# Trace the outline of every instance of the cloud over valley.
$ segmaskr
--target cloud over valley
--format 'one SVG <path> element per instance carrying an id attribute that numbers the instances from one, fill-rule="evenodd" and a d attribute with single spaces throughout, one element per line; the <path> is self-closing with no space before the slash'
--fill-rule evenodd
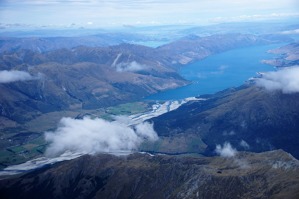
<path id="1" fill-rule="evenodd" d="M 128 125 L 118 121 L 111 122 L 99 118 L 93 119 L 86 117 L 82 119 L 62 118 L 58 128 L 54 131 L 45 133 L 45 138 L 49 145 L 47 149 L 46 154 L 50 156 L 56 156 L 68 151 L 92 154 L 100 152 L 108 152 L 112 153 L 122 151 L 129 151 L 136 150 L 141 143 L 145 140 L 154 141 L 159 138 L 153 128 L 153 124 L 147 123 L 141 123 L 133 127 L 128 126 Z"/>

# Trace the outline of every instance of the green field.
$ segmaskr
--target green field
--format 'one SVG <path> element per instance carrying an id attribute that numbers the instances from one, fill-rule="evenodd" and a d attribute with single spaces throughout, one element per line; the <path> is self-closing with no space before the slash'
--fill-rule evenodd
<path id="1" fill-rule="evenodd" d="M 147 103 L 141 102 L 136 102 L 132 103 L 129 103 L 123 104 L 116 106 L 107 108 L 106 111 L 109 115 L 130 115 L 139 113 L 144 112 L 150 109 L 149 105 Z"/>
<path id="2" fill-rule="evenodd" d="M 29 141 L 23 145 L 19 145 L 3 148 L 0 151 L 0 168 L 3 168 L 9 165 L 14 164 L 19 164 L 34 158 L 41 156 L 44 152 L 46 148 L 46 144 L 42 134 L 41 136 L 37 138 Z"/>

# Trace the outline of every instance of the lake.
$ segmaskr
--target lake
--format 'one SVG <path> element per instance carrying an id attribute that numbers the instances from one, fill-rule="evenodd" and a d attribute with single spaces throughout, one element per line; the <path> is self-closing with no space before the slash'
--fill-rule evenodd
<path id="1" fill-rule="evenodd" d="M 179 88 L 158 93 L 147 97 L 146 100 L 175 100 L 202 95 L 203 94 L 211 94 L 232 87 L 236 87 L 241 85 L 250 78 L 256 76 L 257 72 L 263 72 L 275 70 L 273 66 L 261 63 L 261 60 L 274 58 L 278 56 L 266 52 L 269 50 L 282 46 L 283 44 L 271 44 L 273 45 L 256 46 L 252 47 L 240 48 L 228 51 L 210 56 L 204 59 L 183 67 L 179 72 L 181 76 L 188 80 L 192 81 L 192 84 Z"/>

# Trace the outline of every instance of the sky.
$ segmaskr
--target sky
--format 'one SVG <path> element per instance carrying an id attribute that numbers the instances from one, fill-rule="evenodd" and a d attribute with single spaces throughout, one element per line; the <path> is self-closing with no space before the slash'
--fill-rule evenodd
<path id="1" fill-rule="evenodd" d="M 168 25 L 188 24 L 189 25 L 202 25 L 225 22 L 247 21 L 299 16 L 299 0 L 0 0 L 0 23 L 6 24 L 55 27 L 53 26 L 78 27 L 103 27 L 128 25 L 133 26 Z"/>

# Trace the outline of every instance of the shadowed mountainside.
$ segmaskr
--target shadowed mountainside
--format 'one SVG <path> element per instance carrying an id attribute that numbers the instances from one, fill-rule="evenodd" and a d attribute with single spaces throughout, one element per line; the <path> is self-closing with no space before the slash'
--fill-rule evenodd
<path id="1" fill-rule="evenodd" d="M 297 148 L 299 144 L 299 136 L 298 132 L 299 126 L 299 94 L 284 94 L 279 91 L 275 92 L 270 92 L 252 85 L 248 85 L 235 89 L 229 89 L 211 96 L 202 96 L 208 98 L 207 100 L 190 102 L 173 111 L 152 119 L 156 131 L 163 139 L 151 147 L 143 149 L 152 151 L 173 153 L 172 147 L 177 146 L 177 153 L 196 152 L 207 154 L 212 154 L 216 144 L 222 144 L 229 141 L 233 146 L 239 150 L 246 150 L 258 152 L 276 149 L 282 149 L 290 153 L 297 158 L 299 157 Z"/>
<path id="2" fill-rule="evenodd" d="M 19 177 L 14 177 L 10 179 L 4 179 L 0 181 L 0 195 L 7 199 L 12 198 L 16 199 L 23 198 L 106 198 L 181 198 L 291 198 L 297 198 L 299 195 L 299 162 L 291 156 L 283 151 L 279 150 L 259 154 L 249 153 L 239 153 L 234 158 L 211 157 L 181 157 L 161 155 L 153 156 L 145 154 L 135 154 L 123 157 L 119 157 L 108 155 L 85 156 L 69 161 L 64 162 L 35 171 Z"/>

